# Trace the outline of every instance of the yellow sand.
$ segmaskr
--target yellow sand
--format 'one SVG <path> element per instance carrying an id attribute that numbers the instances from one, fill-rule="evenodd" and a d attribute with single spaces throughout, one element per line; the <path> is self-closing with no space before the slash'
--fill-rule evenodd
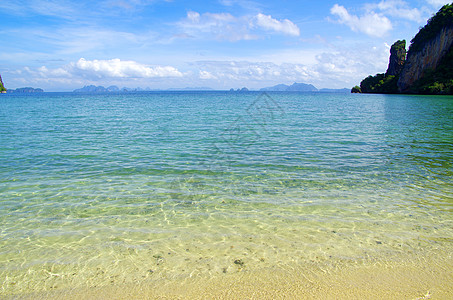
<path id="1" fill-rule="evenodd" d="M 318 265 L 306 266 L 298 266 L 293 269 L 265 269 L 254 271 L 250 271 L 245 268 L 240 272 L 223 274 L 219 276 L 209 278 L 203 277 L 180 279 L 162 279 L 145 281 L 138 285 L 121 285 L 59 290 L 36 294 L 22 295 L 21 298 L 30 299 L 453 299 L 453 258 L 447 253 L 441 257 L 423 258 L 416 261 L 400 261 L 348 264 L 334 266 L 324 269 Z"/>

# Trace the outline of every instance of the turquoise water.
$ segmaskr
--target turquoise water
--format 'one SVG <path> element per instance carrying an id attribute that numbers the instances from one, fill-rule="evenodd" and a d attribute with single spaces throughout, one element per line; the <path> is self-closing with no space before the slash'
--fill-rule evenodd
<path id="1" fill-rule="evenodd" d="M 374 261 L 453 250 L 453 97 L 298 93 L 158 92 L 152 93 L 93 95 L 47 93 L 35 95 L 0 95 L 0 276 L 3 280 L 1 294 L 17 294 L 54 289 L 112 285 L 170 278 L 182 279 L 195 276 L 221 276 L 226 273 L 263 268 L 287 268 L 309 262 L 323 264 L 342 261 Z"/>

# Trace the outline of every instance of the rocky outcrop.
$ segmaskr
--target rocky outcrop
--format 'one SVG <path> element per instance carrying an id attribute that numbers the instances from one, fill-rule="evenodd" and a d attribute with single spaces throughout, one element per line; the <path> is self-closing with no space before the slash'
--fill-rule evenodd
<path id="1" fill-rule="evenodd" d="M 0 93 L 6 93 L 6 88 L 5 88 L 0 74 Z"/>
<path id="2" fill-rule="evenodd" d="M 403 93 L 426 94 L 453 94 L 453 3 L 444 5 L 427 23 L 415 36 L 412 40 L 406 56 L 405 49 L 405 41 L 398 41 L 391 47 L 389 65 L 386 73 L 377 74 L 374 76 L 369 76 L 360 82 L 360 89 L 354 88 L 351 92 L 374 93 Z"/>
<path id="3" fill-rule="evenodd" d="M 390 56 L 388 68 L 386 74 L 385 72 L 385 76 L 395 76 L 399 74 L 400 74 L 403 69 L 405 63 L 406 57 L 406 41 L 404 40 L 398 40 L 398 41 L 394 43 L 391 47 L 390 52 Z"/>
<path id="4" fill-rule="evenodd" d="M 8 90 L 8 93 L 40 93 L 44 92 L 44 90 L 40 88 L 24 87 L 23 88 L 19 88 L 11 90 L 12 89 Z"/>
<path id="5" fill-rule="evenodd" d="M 311 92 L 315 92 L 319 91 L 316 87 L 311 84 L 299 83 L 294 83 L 290 86 L 284 84 L 280 84 L 272 87 L 268 87 L 260 89 L 260 91 L 284 91 Z"/>
<path id="6" fill-rule="evenodd" d="M 418 80 L 422 78 L 428 70 L 434 70 L 438 67 L 439 63 L 449 50 L 453 43 L 453 26 L 449 25 L 440 30 L 440 31 L 436 37 L 430 40 L 425 42 L 423 47 L 417 51 L 409 51 L 404 67 L 400 73 L 397 85 L 400 92 L 404 93 L 409 91 L 411 86 Z"/>

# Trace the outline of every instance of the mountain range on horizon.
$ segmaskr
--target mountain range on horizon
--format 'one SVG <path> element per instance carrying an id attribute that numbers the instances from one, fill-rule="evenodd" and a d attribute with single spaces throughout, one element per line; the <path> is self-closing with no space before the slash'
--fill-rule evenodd
<path id="1" fill-rule="evenodd" d="M 311 92 L 315 92 L 319 90 L 316 87 L 311 84 L 301 83 L 296 83 L 296 82 L 289 86 L 285 84 L 280 84 L 270 87 L 268 87 L 260 89 L 260 91 L 296 91 Z"/>
<path id="2" fill-rule="evenodd" d="M 350 90 L 346 88 L 340 89 L 332 89 L 324 88 L 320 89 L 316 88 L 313 84 L 299 83 L 296 82 L 291 85 L 281 84 L 280 84 L 270 87 L 266 87 L 259 90 L 260 91 L 285 91 L 289 92 L 293 91 L 300 92 L 344 92 L 346 93 L 350 91 Z"/>
<path id="3" fill-rule="evenodd" d="M 117 86 L 113 85 L 106 88 L 103 86 L 88 85 L 78 89 L 73 90 L 73 92 L 78 93 L 96 93 L 119 92 L 131 92 L 154 91 L 187 91 L 212 90 L 212 88 L 206 87 L 193 87 L 177 88 L 173 88 L 165 89 L 165 90 L 145 88 L 145 89 L 139 87 L 135 88 L 130 88 L 126 87 L 120 88 Z"/>
<path id="4" fill-rule="evenodd" d="M 120 88 L 114 85 L 108 87 L 91 85 L 87 85 L 83 87 L 73 90 L 74 93 L 110 93 L 135 92 L 158 91 L 214 91 L 214 89 L 207 87 L 195 87 L 175 88 L 161 89 L 139 88 L 141 87 L 131 88 L 126 87 Z M 278 84 L 274 86 L 262 88 L 258 90 L 250 90 L 245 87 L 241 89 L 231 89 L 228 91 L 241 92 L 255 91 L 268 92 L 309 92 L 342 93 L 349 93 L 350 89 L 345 88 L 341 89 L 331 89 L 327 88 L 317 89 L 313 84 L 299 83 L 293 83 L 292 85 Z M 4 93 L 22 93 L 43 92 L 43 90 L 39 88 L 34 88 L 28 87 L 26 88 L 22 88 L 5 90 Z"/>
<path id="5" fill-rule="evenodd" d="M 115 86 L 110 86 L 106 88 L 103 86 L 88 85 L 78 89 L 73 90 L 73 92 L 78 93 L 97 93 L 120 92 L 129 92 L 152 91 L 211 91 L 214 89 L 207 87 L 197 87 L 175 88 L 171 88 L 163 90 L 148 89 L 136 88 L 130 88 L 124 87 L 120 89 L 119 87 Z M 266 92 L 280 92 L 284 91 L 291 92 L 339 92 L 349 93 L 350 89 L 345 88 L 341 89 L 330 89 L 326 88 L 318 89 L 313 84 L 299 83 L 296 82 L 291 85 L 282 84 L 278 84 L 274 86 L 262 88 L 257 91 Z M 238 91 L 250 91 L 246 88 Z M 237 90 L 231 89 L 229 91 L 235 91 Z"/>

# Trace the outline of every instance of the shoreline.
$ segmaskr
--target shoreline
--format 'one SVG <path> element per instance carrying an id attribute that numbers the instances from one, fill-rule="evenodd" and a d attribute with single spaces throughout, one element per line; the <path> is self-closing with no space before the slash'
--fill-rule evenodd
<path id="1" fill-rule="evenodd" d="M 446 299 L 453 298 L 453 259 L 451 254 L 441 252 L 436 255 L 408 257 L 404 259 L 393 257 L 389 260 L 372 260 L 364 262 L 354 261 L 343 263 L 334 261 L 327 265 L 313 263 L 307 266 L 298 265 L 292 266 L 287 264 L 285 268 L 278 267 L 249 270 L 245 268 L 240 272 L 209 276 L 198 276 L 182 278 L 173 278 L 147 279 L 137 284 L 126 284 L 59 289 L 29 294 L 3 295 L 8 299 L 156 299 L 315 299 Z"/>

